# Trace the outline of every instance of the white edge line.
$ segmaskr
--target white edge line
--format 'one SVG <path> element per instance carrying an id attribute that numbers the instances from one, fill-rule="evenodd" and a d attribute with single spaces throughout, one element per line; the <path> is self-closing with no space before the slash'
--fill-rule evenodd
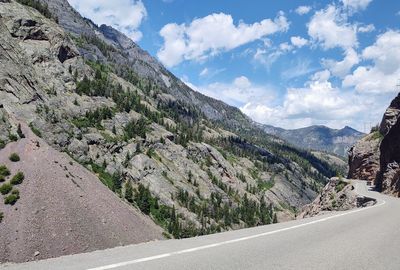
<path id="1" fill-rule="evenodd" d="M 383 205 L 387 202 L 383 199 L 382 202 L 373 206 L 358 209 L 331 216 L 305 223 L 289 227 L 276 230 L 258 234 L 239 238 L 211 244 L 201 246 L 168 253 L 132 260 L 113 264 L 98 267 L 87 269 L 88 270 L 107 270 L 148 261 L 160 259 L 168 257 L 175 255 L 188 253 L 220 246 L 234 243 L 248 240 L 265 236 L 275 234 L 281 232 L 295 229 L 319 223 L 327 221 L 336 218 L 359 212 Z"/>

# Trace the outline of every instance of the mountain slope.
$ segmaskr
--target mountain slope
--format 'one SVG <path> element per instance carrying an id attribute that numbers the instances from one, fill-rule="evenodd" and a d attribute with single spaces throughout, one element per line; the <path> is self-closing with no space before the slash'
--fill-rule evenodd
<path id="1" fill-rule="evenodd" d="M 317 150 L 329 152 L 342 156 L 347 156 L 347 151 L 355 142 L 361 138 L 364 134 L 347 126 L 339 130 L 330 128 L 323 126 L 312 126 L 298 129 L 288 130 L 267 125 L 262 125 L 262 127 L 266 133 L 277 136 L 287 141 L 292 144 L 305 149 Z"/>
<path id="2" fill-rule="evenodd" d="M 65 152 L 98 178 L 98 183 L 102 183 L 115 193 L 126 205 L 142 212 L 163 228 L 165 236 L 178 238 L 194 236 L 293 219 L 300 207 L 312 201 L 329 178 L 337 173 L 329 164 L 306 151 L 287 145 L 281 140 L 267 134 L 237 109 L 193 91 L 175 77 L 153 58 L 119 32 L 106 26 L 97 26 L 82 17 L 70 7 L 66 0 L 48 1 L 49 15 L 44 5 L 41 10 L 48 19 L 33 8 L 12 1 L 0 2 L 0 65 L 0 101 L 4 117 L 0 119 L 0 140 L 2 147 L 19 138 L 14 118 L 27 125 L 57 151 Z M 8 209 L 4 214 L 4 222 L 9 222 Z M 33 258 L 22 256 L 24 261 Z M 105 233 L 104 238 L 113 236 Z"/>
<path id="3" fill-rule="evenodd" d="M 15 205 L 5 205 L 1 201 L 0 210 L 4 216 L 0 226 L 2 232 L 0 236 L 0 262 L 8 261 L 19 262 L 34 259 L 39 259 L 109 248 L 117 246 L 143 242 L 156 239 L 162 239 L 162 229 L 154 224 L 149 218 L 122 201 L 97 179 L 98 178 L 64 153 L 57 152 L 43 140 L 34 135 L 30 129 L 23 125 L 22 130 L 25 137 L 17 142 L 9 143 L 4 149 L 0 150 L 0 164 L 5 164 L 13 176 L 19 171 L 24 173 L 25 177 L 21 185 L 15 185 L 13 189 L 18 189 L 20 198 Z M 22 161 L 12 163 L 8 158 L 11 153 L 17 153 Z"/>

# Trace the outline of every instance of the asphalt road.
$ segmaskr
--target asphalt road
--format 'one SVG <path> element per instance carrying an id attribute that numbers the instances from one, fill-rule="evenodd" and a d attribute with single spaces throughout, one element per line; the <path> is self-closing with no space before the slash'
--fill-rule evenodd
<path id="1" fill-rule="evenodd" d="M 317 217 L 270 225 L 181 240 L 173 240 L 153 242 L 88 253 L 62 257 L 43 261 L 12 265 L 1 265 L 0 269 L 15 270 L 55 270 L 60 269 L 103 270 L 114 269 L 118 270 L 149 269 L 175 270 L 180 269 L 289 269 L 392 269 L 400 270 L 400 200 L 374 192 L 368 191 L 364 182 L 357 182 L 356 186 L 358 193 L 377 199 L 377 204 L 370 207 L 357 209 L 344 212 L 337 212 Z"/>

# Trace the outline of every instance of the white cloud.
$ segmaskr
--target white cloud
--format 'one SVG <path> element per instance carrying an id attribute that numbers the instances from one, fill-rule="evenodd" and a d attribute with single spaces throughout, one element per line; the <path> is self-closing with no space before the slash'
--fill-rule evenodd
<path id="1" fill-rule="evenodd" d="M 354 87 L 359 92 L 381 93 L 390 92 L 396 92 L 396 85 L 397 81 L 400 77 L 400 32 L 391 30 L 390 30 L 377 37 L 375 44 L 364 49 L 362 53 L 362 58 L 367 61 L 371 61 L 372 65 L 359 66 L 353 73 L 345 77 L 343 82 L 343 86 L 348 87 Z"/>
<path id="2" fill-rule="evenodd" d="M 298 6 L 300 7 L 296 8 L 295 12 L 300 15 L 304 15 L 310 12 L 312 8 L 309 6 Z"/>
<path id="3" fill-rule="evenodd" d="M 105 0 L 87 0 L 83 1 L 79 0 L 68 0 L 70 4 L 84 16 L 89 18 L 97 24 L 105 24 L 114 27 L 128 36 L 135 41 L 140 41 L 142 34 L 138 29 L 143 21 L 147 16 L 146 8 L 141 0 L 117 0 L 113 1 Z"/>
<path id="4" fill-rule="evenodd" d="M 363 10 L 365 10 L 372 0 L 341 0 L 345 8 L 349 9 L 351 12 L 355 12 Z"/>
<path id="5" fill-rule="evenodd" d="M 244 76 L 241 76 L 236 78 L 235 79 L 233 82 L 233 85 L 239 88 L 244 89 L 249 88 L 251 85 L 251 83 L 248 78 Z"/>
<path id="6" fill-rule="evenodd" d="M 281 73 L 281 77 L 286 80 L 288 80 L 302 76 L 306 75 L 315 71 L 316 69 L 315 67 L 311 67 L 311 65 L 312 61 L 310 59 L 306 58 L 294 58 L 290 63 L 286 69 Z"/>
<path id="7" fill-rule="evenodd" d="M 295 47 L 287 42 L 283 42 L 276 47 L 271 47 L 257 48 L 257 49 L 253 56 L 253 59 L 258 62 L 265 66 L 269 69 L 272 65 L 275 62 L 283 55 L 287 53 L 292 51 Z"/>
<path id="8" fill-rule="evenodd" d="M 291 42 L 294 46 L 299 47 L 299 48 L 304 46 L 308 44 L 308 40 L 299 36 L 292 36 L 291 38 Z"/>
<path id="9" fill-rule="evenodd" d="M 330 73 L 327 69 L 314 74 L 309 82 L 302 88 L 288 88 L 281 105 L 273 105 L 255 100 L 250 101 L 240 108 L 242 111 L 256 121 L 266 124 L 270 124 L 286 128 L 298 128 L 316 124 L 324 124 L 336 128 L 341 128 L 345 125 L 358 125 L 353 122 L 354 116 L 366 109 L 372 108 L 366 105 L 366 101 L 362 98 L 350 92 L 344 92 L 337 88 L 333 87 L 329 81 Z"/>
<path id="10" fill-rule="evenodd" d="M 340 9 L 333 5 L 329 5 L 327 8 L 316 12 L 313 16 L 308 25 L 308 33 L 312 40 L 313 41 L 321 45 L 325 49 L 329 49 L 339 47 L 346 49 L 357 46 L 356 27 L 348 23 L 346 16 L 341 13 Z"/>
<path id="11" fill-rule="evenodd" d="M 360 62 L 360 61 L 359 57 L 357 53 L 354 49 L 350 48 L 350 49 L 346 50 L 344 54 L 344 59 L 341 61 L 336 61 L 331 59 L 327 59 L 322 61 L 323 66 L 324 66 L 329 69 L 334 76 L 341 77 L 341 78 L 345 76 L 350 72 L 352 67 Z"/>
<path id="12" fill-rule="evenodd" d="M 208 68 L 204 68 L 200 73 L 199 76 L 205 76 L 209 74 L 209 72 Z"/>
<path id="13" fill-rule="evenodd" d="M 185 84 L 186 84 L 194 90 L 216 99 L 221 100 L 231 105 L 239 107 L 253 100 L 257 100 L 261 102 L 268 102 L 272 100 L 275 96 L 275 91 L 265 86 L 261 86 L 253 84 L 247 77 L 243 76 L 239 76 L 229 83 L 222 83 L 218 82 L 206 85 L 198 86 L 194 85 L 186 80 L 184 80 Z"/>
<path id="14" fill-rule="evenodd" d="M 375 30 L 375 26 L 373 24 L 369 24 L 367 25 L 358 27 L 357 31 L 363 33 L 371 32 Z"/>
<path id="15" fill-rule="evenodd" d="M 195 19 L 189 24 L 181 24 L 171 23 L 166 25 L 161 29 L 160 34 L 164 40 L 164 44 L 157 54 L 158 58 L 168 67 L 174 66 L 186 60 L 193 60 L 200 61 L 224 51 L 228 51 L 250 42 L 264 38 L 268 35 L 278 32 L 288 31 L 289 23 L 281 11 L 274 20 L 267 19 L 251 24 L 247 24 L 240 22 L 235 26 L 232 16 L 224 13 L 212 14 L 202 18 Z"/>

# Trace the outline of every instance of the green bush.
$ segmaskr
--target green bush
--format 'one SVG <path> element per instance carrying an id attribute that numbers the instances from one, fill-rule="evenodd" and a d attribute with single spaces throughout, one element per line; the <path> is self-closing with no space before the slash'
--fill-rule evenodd
<path id="1" fill-rule="evenodd" d="M 20 160 L 20 158 L 18 154 L 16 153 L 12 153 L 9 157 L 10 161 L 15 162 L 21 161 Z"/>
<path id="2" fill-rule="evenodd" d="M 0 140 L 0 149 L 3 149 L 5 147 L 6 143 L 2 140 Z"/>
<path id="3" fill-rule="evenodd" d="M 8 194 L 12 189 L 12 185 L 8 183 L 6 183 L 0 186 L 0 193 L 4 195 Z"/>
<path id="4" fill-rule="evenodd" d="M 22 183 L 24 179 L 24 174 L 21 172 L 19 172 L 15 175 L 14 175 L 10 182 L 13 185 L 18 185 Z"/>
<path id="5" fill-rule="evenodd" d="M 18 136 L 14 134 L 9 134 L 9 139 L 12 141 L 17 141 L 18 140 Z"/>
<path id="6" fill-rule="evenodd" d="M 37 136 L 41 138 L 42 136 L 41 131 L 36 128 L 33 124 L 32 122 L 29 124 L 29 128 L 30 127 L 32 132 Z"/>
<path id="7" fill-rule="evenodd" d="M 4 213 L 2 212 L 0 212 L 0 223 L 1 223 L 4 217 Z"/>
<path id="8" fill-rule="evenodd" d="M 335 191 L 338 192 L 342 191 L 348 184 L 347 182 L 340 180 L 335 187 Z"/>
<path id="9" fill-rule="evenodd" d="M 8 168 L 4 165 L 0 165 L 0 175 L 5 177 L 10 175 L 10 172 Z"/>
<path id="10" fill-rule="evenodd" d="M 4 203 L 7 204 L 13 205 L 18 201 L 19 197 L 19 196 L 15 194 L 11 194 L 7 196 L 4 199 Z"/>
<path id="11" fill-rule="evenodd" d="M 19 190 L 15 188 L 11 191 L 11 194 L 15 195 L 19 197 Z"/>

